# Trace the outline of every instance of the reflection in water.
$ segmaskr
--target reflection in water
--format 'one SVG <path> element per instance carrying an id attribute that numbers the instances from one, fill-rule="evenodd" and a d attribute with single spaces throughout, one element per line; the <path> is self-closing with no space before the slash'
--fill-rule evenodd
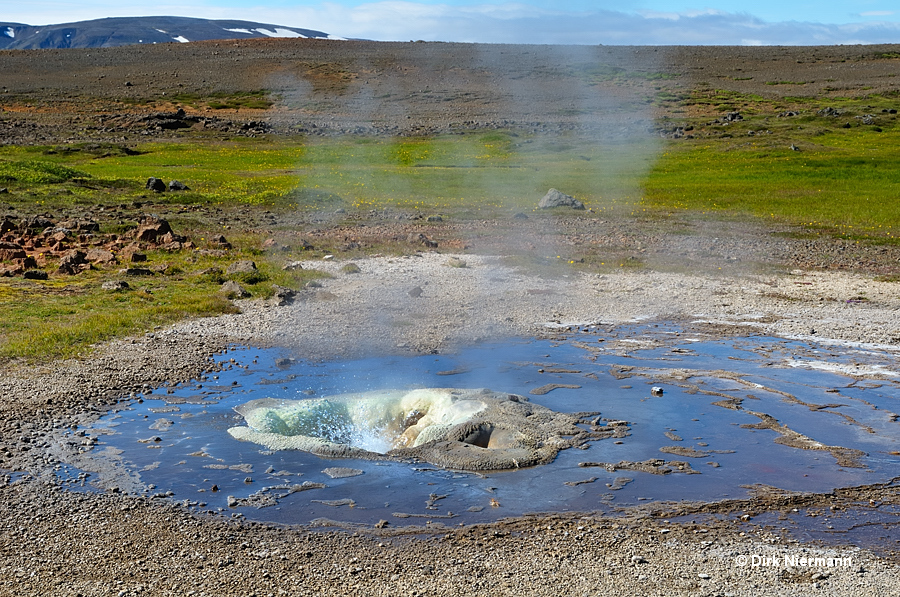
<path id="1" fill-rule="evenodd" d="M 660 325 L 610 329 L 595 326 L 572 331 L 564 341 L 514 340 L 468 348 L 452 355 L 392 356 L 341 362 L 296 361 L 288 371 L 273 365 L 280 352 L 243 348 L 228 355 L 251 368 L 234 367 L 201 384 L 183 384 L 149 395 L 142 404 L 106 416 L 84 431 L 97 445 L 86 454 L 98 462 L 113 453 L 157 495 L 172 491 L 175 499 L 204 504 L 203 508 L 281 523 L 304 523 L 323 518 L 370 524 L 378 521 L 449 517 L 455 522 L 484 522 L 535 511 L 602 511 L 661 500 L 716 500 L 748 497 L 748 486 L 768 485 L 787 491 L 828 492 L 835 488 L 875 483 L 900 476 L 896 453 L 900 430 L 900 394 L 896 355 L 879 349 L 817 345 L 769 337 L 711 338 Z M 487 388 L 529 397 L 529 404 L 580 415 L 585 433 L 625 423 L 621 436 L 561 451 L 550 464 L 502 472 L 469 473 L 418 463 L 352 458 L 326 458 L 298 450 L 278 450 L 233 438 L 227 430 L 252 425 L 268 431 L 305 430 L 312 437 L 382 453 L 410 428 L 427 424 L 422 406 L 362 415 L 347 403 L 338 406 L 332 396 L 359 396 L 386 387 L 399 388 L 398 397 L 420 388 L 445 386 Z M 650 474 L 636 465 L 657 459 L 685 462 L 701 474 Z M 360 476 L 333 479 L 322 471 L 337 466 L 363 470 Z M 277 403 L 299 409 L 293 414 L 260 407 Z M 234 411 L 236 407 L 265 420 L 252 423 Z M 228 508 L 229 503 L 271 506 Z M 172 424 L 150 429 L 162 417 Z M 72 463 L 91 472 L 90 463 Z"/>

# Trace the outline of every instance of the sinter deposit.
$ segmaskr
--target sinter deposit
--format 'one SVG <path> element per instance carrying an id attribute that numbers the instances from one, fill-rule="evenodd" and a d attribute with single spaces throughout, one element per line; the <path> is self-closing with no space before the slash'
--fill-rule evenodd
<path id="1" fill-rule="evenodd" d="M 536 465 L 550 462 L 560 450 L 624 432 L 622 427 L 597 427 L 589 431 L 577 425 L 584 422 L 578 415 L 563 414 L 529 402 L 523 396 L 480 389 L 429 388 L 412 390 L 388 390 L 338 395 L 320 399 L 282 400 L 269 398 L 250 401 L 235 408 L 245 419 L 248 426 L 230 428 L 229 433 L 237 439 L 255 442 L 275 450 L 296 449 L 324 456 L 376 459 L 420 459 L 442 467 L 467 470 L 494 470 Z"/>

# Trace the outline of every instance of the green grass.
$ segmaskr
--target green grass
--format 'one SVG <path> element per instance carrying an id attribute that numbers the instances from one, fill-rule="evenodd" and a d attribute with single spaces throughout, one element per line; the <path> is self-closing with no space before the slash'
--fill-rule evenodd
<path id="1" fill-rule="evenodd" d="M 214 110 L 227 109 L 254 109 L 265 110 L 271 108 L 275 102 L 268 90 L 255 90 L 253 91 L 225 92 L 215 92 L 206 94 L 194 93 L 182 93 L 162 98 L 126 98 L 119 100 L 126 104 L 139 105 L 155 105 L 161 101 L 168 103 L 172 102 L 195 109 L 209 108 Z"/>
<path id="2" fill-rule="evenodd" d="M 298 289 L 310 280 L 325 276 L 316 270 L 283 271 L 280 266 L 287 257 L 266 256 L 239 246 L 255 239 L 236 236 L 234 253 L 222 258 L 194 255 L 190 252 L 174 253 L 148 251 L 148 266 L 168 264 L 167 273 L 148 277 L 124 277 L 113 272 L 121 266 L 111 266 L 107 271 L 93 270 L 71 277 L 52 276 L 48 281 L 24 281 L 18 278 L 0 278 L 0 310 L 4 315 L 0 320 L 0 359 L 24 357 L 28 359 L 52 357 L 70 357 L 82 354 L 93 344 L 115 337 L 143 332 L 187 318 L 212 316 L 240 311 L 218 290 L 227 278 L 243 284 L 255 299 L 272 297 L 274 284 Z M 253 275 L 197 274 L 201 271 L 217 267 L 222 273 L 229 262 L 248 258 L 254 259 L 260 271 Z M 99 288 L 103 280 L 124 279 L 132 288 L 112 293 Z"/>
<path id="3" fill-rule="evenodd" d="M 27 160 L 0 160 L 0 182 L 6 183 L 43 184 L 61 183 L 78 178 L 87 178 L 88 174 L 71 168 L 45 161 Z"/>
<path id="4" fill-rule="evenodd" d="M 23 358 L 68 357 L 83 353 L 90 345 L 118 336 L 142 332 L 158 325 L 164 325 L 189 317 L 217 315 L 236 311 L 235 307 L 209 285 L 198 285 L 195 280 L 128 280 L 134 289 L 121 292 L 108 292 L 100 289 L 97 275 L 82 274 L 74 280 L 25 283 L 4 282 L 0 287 L 0 307 L 5 315 L 0 320 L 0 358 Z"/>
<path id="5" fill-rule="evenodd" d="M 786 142 L 775 147 L 767 140 L 748 142 L 736 147 L 731 140 L 714 140 L 697 146 L 673 145 L 663 154 L 646 181 L 644 204 L 655 209 L 688 210 L 721 216 L 740 215 L 777 220 L 843 235 L 847 234 L 890 242 L 900 237 L 900 179 L 895 175 L 900 167 L 900 155 L 896 150 L 900 137 L 900 131 L 894 130 L 877 133 L 861 128 L 847 132 L 823 132 L 804 142 L 796 141 L 803 148 L 800 152 L 789 150 Z"/>
<path id="6" fill-rule="evenodd" d="M 593 212 L 560 212 L 558 216 L 665 218 L 670 213 L 691 218 L 754 218 L 799 225 L 813 234 L 832 234 L 863 240 L 900 243 L 900 178 L 900 128 L 895 117 L 880 112 L 896 105 L 897 96 L 834 98 L 814 103 L 806 98 L 769 99 L 708 88 L 692 92 L 659 92 L 657 102 L 705 108 L 713 113 L 740 108 L 745 119 L 727 127 L 732 138 L 706 138 L 668 142 L 657 139 L 614 141 L 579 135 L 533 136 L 507 131 L 413 138 L 288 138 L 216 140 L 189 132 L 181 139 L 135 146 L 78 144 L 49 147 L 0 146 L 0 182 L 11 190 L 1 198 L 23 213 L 88 211 L 102 207 L 129 207 L 136 203 L 169 209 L 172 226 L 202 247 L 210 236 L 224 232 L 235 247 L 221 258 L 184 251 L 172 254 L 149 252 L 150 264 L 170 263 L 169 274 L 134 280 L 135 289 L 120 294 L 100 291 L 100 282 L 115 276 L 114 270 L 87 272 L 71 278 L 53 276 L 49 282 L 0 279 L 0 358 L 72 356 L 105 339 L 140 332 L 187 317 L 214 315 L 235 309 L 218 291 L 225 274 L 194 275 L 203 268 L 216 267 L 223 271 L 232 260 L 254 259 L 260 273 L 239 280 L 256 297 L 271 296 L 273 284 L 298 288 L 321 273 L 305 271 L 284 272 L 281 263 L 334 248 L 267 253 L 260 251 L 261 241 L 271 235 L 290 246 L 298 231 L 286 225 L 232 231 L 214 213 L 256 217 L 268 210 L 288 215 L 304 212 L 314 215 L 392 210 L 442 215 L 451 219 L 506 217 L 521 210 L 544 218 L 535 205 L 551 186 L 582 200 Z M 155 194 L 143 188 L 149 176 L 182 180 L 192 189 L 188 192 Z M 617 269 L 644 266 L 639 262 L 598 257 L 583 267 Z M 124 233 L 135 224 L 126 217 L 104 220 L 103 233 Z M 839 119 L 816 115 L 825 105 L 847 110 Z M 874 113 L 881 133 L 853 118 Z M 778 111 L 801 107 L 801 116 L 777 119 Z M 387 242 L 364 250 L 390 252 L 397 248 Z M 768 129 L 771 135 L 747 137 L 747 131 Z M 709 117 L 692 120 L 698 133 Z M 788 149 L 795 142 L 803 151 Z M 343 256 L 363 254 L 355 249 Z"/>

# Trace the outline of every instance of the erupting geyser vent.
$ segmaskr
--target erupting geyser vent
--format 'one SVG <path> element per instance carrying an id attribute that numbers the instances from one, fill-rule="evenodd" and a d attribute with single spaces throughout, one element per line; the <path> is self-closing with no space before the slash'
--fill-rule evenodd
<path id="1" fill-rule="evenodd" d="M 302 450 L 329 457 L 348 457 L 374 459 L 418 458 L 440 466 L 470 470 L 483 470 L 513 468 L 550 462 L 560 449 L 599 438 L 579 428 L 577 418 L 531 404 L 522 396 L 483 390 L 432 388 L 412 390 L 389 390 L 331 396 L 319 399 L 285 400 L 266 398 L 245 403 L 234 409 L 245 418 L 247 426 L 229 428 L 229 433 L 236 439 L 255 442 L 273 450 Z"/>

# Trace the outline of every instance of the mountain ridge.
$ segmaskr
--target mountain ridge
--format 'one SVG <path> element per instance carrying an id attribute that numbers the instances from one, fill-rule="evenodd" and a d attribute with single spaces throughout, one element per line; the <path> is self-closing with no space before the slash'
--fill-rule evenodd
<path id="1" fill-rule="evenodd" d="M 19 23 L 0 22 L 0 50 L 54 49 L 73 48 L 96 48 L 143 44 L 171 43 L 228 39 L 245 39 L 275 37 L 296 37 L 320 39 L 344 39 L 316 30 L 239 20 L 212 20 L 188 17 L 153 16 L 149 17 L 113 17 L 68 23 L 38 26 Z"/>

